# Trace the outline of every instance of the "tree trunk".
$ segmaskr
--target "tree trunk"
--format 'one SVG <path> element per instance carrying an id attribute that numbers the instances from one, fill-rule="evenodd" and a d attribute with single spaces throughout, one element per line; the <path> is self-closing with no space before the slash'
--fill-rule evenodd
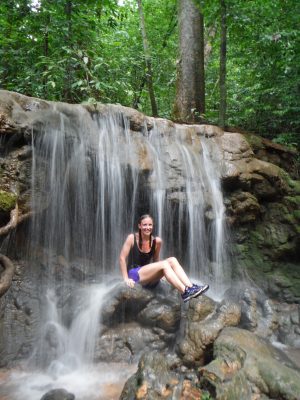
<path id="1" fill-rule="evenodd" d="M 221 22 L 221 32 L 220 55 L 220 73 L 219 84 L 220 94 L 219 117 L 219 125 L 223 128 L 225 128 L 226 122 L 227 98 L 226 77 L 226 73 L 227 39 L 227 32 L 226 9 L 226 0 L 220 0 Z"/>
<path id="2" fill-rule="evenodd" d="M 199 7 L 194 0 L 179 0 L 179 8 L 178 12 L 179 20 L 179 57 L 177 71 L 176 96 L 173 113 L 175 121 L 190 122 L 202 121 L 205 110 L 205 90 L 204 67 L 204 39 L 203 16 Z"/>
<path id="3" fill-rule="evenodd" d="M 49 52 L 49 31 L 50 21 L 50 17 L 51 16 L 47 15 L 45 24 L 44 33 L 43 44 L 44 44 L 43 48 L 44 52 L 44 57 L 47 58 L 48 58 Z M 46 98 L 48 97 L 48 93 L 47 78 L 46 76 L 44 73 L 43 78 L 43 90 L 44 98 Z M 45 74 L 47 71 L 48 71 L 48 66 L 46 65 L 45 64 L 43 68 Z"/>
<path id="4" fill-rule="evenodd" d="M 157 105 L 154 92 L 153 83 L 153 78 L 150 52 L 147 38 L 145 24 L 143 9 L 141 0 L 137 0 L 140 20 L 140 27 L 142 35 L 144 52 L 145 56 L 146 71 L 148 88 L 151 106 L 153 116 L 156 117 L 158 116 L 158 112 Z"/>
<path id="5" fill-rule="evenodd" d="M 72 102 L 73 99 L 72 96 L 71 86 L 72 82 L 72 72 L 71 63 L 69 59 L 72 56 L 69 54 L 67 55 L 68 59 L 66 69 L 65 83 L 64 92 L 64 100 L 67 101 Z M 71 0 L 66 0 L 65 7 L 65 11 L 67 23 L 66 43 L 66 47 L 67 47 L 71 48 L 72 34 L 72 10 L 73 6 Z"/>

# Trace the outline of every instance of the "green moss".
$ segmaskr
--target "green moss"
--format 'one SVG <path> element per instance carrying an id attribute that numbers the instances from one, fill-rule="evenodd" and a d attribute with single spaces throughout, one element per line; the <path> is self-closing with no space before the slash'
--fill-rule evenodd
<path id="1" fill-rule="evenodd" d="M 300 182 L 299 180 L 295 180 L 291 179 L 291 178 L 287 172 L 283 170 L 281 170 L 280 173 L 280 177 L 287 183 L 290 188 L 294 190 L 294 192 L 298 195 L 300 195 Z"/>
<path id="2" fill-rule="evenodd" d="M 8 212 L 12 210 L 15 206 L 17 198 L 17 196 L 13 193 L 1 190 L 0 191 L 0 211 Z"/>
<path id="3" fill-rule="evenodd" d="M 294 216 L 290 213 L 286 213 L 288 214 L 284 214 L 283 217 L 283 221 L 292 225 L 295 225 L 296 221 Z"/>
<path id="4" fill-rule="evenodd" d="M 293 213 L 293 214 L 297 220 L 300 220 L 300 210 L 295 210 Z"/>
<path id="5" fill-rule="evenodd" d="M 300 196 L 298 195 L 294 196 L 285 196 L 284 199 L 287 203 L 293 206 L 300 206 Z"/>
<path id="6" fill-rule="evenodd" d="M 259 242 L 264 242 L 264 236 L 260 233 L 258 231 L 254 230 L 255 231 L 252 231 L 250 235 L 252 239 L 253 240 Z"/>
<path id="7" fill-rule="evenodd" d="M 300 181 L 296 180 L 290 180 L 289 185 L 289 186 L 293 188 L 298 195 L 300 194 Z"/>
<path id="8" fill-rule="evenodd" d="M 251 147 L 255 149 L 259 149 L 264 148 L 264 146 L 262 142 L 262 138 L 256 135 L 248 133 L 244 134 L 244 136 Z"/>
<path id="9" fill-rule="evenodd" d="M 274 269 L 270 275 L 269 273 L 269 280 L 274 282 L 280 289 L 288 289 L 295 297 L 299 297 L 300 291 L 300 272 L 299 268 L 295 267 L 295 265 L 288 264 L 284 265 L 285 264 L 280 264 L 280 268 Z"/>

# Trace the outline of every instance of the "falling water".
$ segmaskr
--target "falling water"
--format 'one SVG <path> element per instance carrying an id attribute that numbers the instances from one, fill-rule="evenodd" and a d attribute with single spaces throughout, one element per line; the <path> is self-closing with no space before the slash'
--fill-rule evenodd
<path id="1" fill-rule="evenodd" d="M 28 254 L 33 266 L 37 259 L 41 265 L 49 271 L 47 282 L 42 285 L 40 296 L 44 298 L 45 304 L 40 335 L 32 360 L 38 368 L 42 367 L 52 379 L 69 374 L 93 363 L 95 344 L 100 328 L 99 319 L 102 301 L 107 289 L 100 285 L 108 277 L 119 276 L 118 256 L 122 244 L 127 234 L 135 229 L 138 216 L 149 211 L 154 217 L 156 231 L 164 240 L 162 257 L 176 255 L 190 276 L 197 281 L 207 281 L 214 291 L 221 293 L 224 288 L 225 264 L 224 206 L 220 186 L 220 173 L 221 161 L 216 155 L 220 151 L 212 138 L 205 138 L 182 127 L 172 125 L 166 120 L 153 121 L 153 127 L 149 130 L 146 125 L 141 132 L 132 132 L 127 119 L 118 111 L 108 109 L 101 115 L 88 113 L 82 106 L 62 106 L 53 109 L 51 116 L 43 126 L 41 132 L 32 136 L 33 153 L 32 172 L 32 207 L 35 212 L 31 227 Z M 63 313 L 58 300 L 68 305 L 68 293 L 76 293 L 81 302 L 70 302 L 69 309 Z M 81 273 L 80 282 L 71 285 L 72 265 Z"/>
<path id="2" fill-rule="evenodd" d="M 225 249 L 226 233 L 226 228 L 224 222 L 225 207 L 223 200 L 223 196 L 220 185 L 220 169 L 214 167 L 216 164 L 212 162 L 213 157 L 220 158 L 220 153 L 216 146 L 212 147 L 208 140 L 204 139 L 202 142 L 204 163 L 207 167 L 206 169 L 207 179 L 210 183 L 212 207 L 211 206 L 212 220 L 210 238 L 212 249 L 213 277 L 214 277 L 215 291 L 220 294 L 228 287 L 230 280 L 230 276 L 228 268 L 226 268 L 227 258 L 227 254 Z"/>
<path id="3" fill-rule="evenodd" d="M 120 113 L 110 112 L 102 116 L 96 115 L 92 118 L 83 108 L 78 107 L 72 120 L 66 113 L 57 111 L 55 120 L 45 125 L 42 133 L 36 137 L 34 145 L 34 158 L 33 207 L 37 212 L 33 223 L 32 236 L 33 249 L 42 248 L 45 253 L 45 264 L 52 262 L 54 256 L 61 255 L 69 262 L 77 258 L 85 261 L 85 273 L 99 275 L 117 273 L 119 249 L 127 234 L 134 229 L 138 215 L 145 212 L 153 214 L 156 225 L 156 233 L 165 238 L 163 256 L 176 254 L 190 273 L 197 279 L 204 277 L 220 288 L 224 256 L 224 209 L 220 184 L 220 160 L 211 155 L 219 151 L 212 139 L 201 138 L 197 135 L 186 136 L 181 128 L 170 129 L 167 121 L 158 120 L 148 134 L 147 128 L 132 135 L 128 121 Z M 41 177 L 37 171 L 45 171 L 46 162 L 49 168 Z"/>
<path id="4" fill-rule="evenodd" d="M 135 370 L 135 365 L 130 366 L 126 364 L 126 369 L 122 364 L 118 365 L 114 364 L 106 365 L 99 363 L 97 365 L 93 364 L 97 339 L 101 331 L 101 307 L 108 293 L 114 285 L 106 283 L 90 285 L 75 289 L 77 300 L 73 306 L 74 317 L 68 327 L 62 316 L 58 297 L 53 288 L 48 288 L 45 297 L 45 318 L 41 328 L 39 339 L 34 352 L 26 364 L 26 368 L 20 371 L 16 370 L 11 373 L 9 381 L 1 386 L 0 395 L 13 400 L 22 400 L 24 396 L 33 400 L 40 400 L 46 391 L 62 387 L 74 394 L 76 398 L 83 400 L 114 400 L 119 393 L 125 381 Z M 117 390 L 112 393 L 110 386 L 112 382 Z M 34 364 L 37 368 L 32 368 Z"/>

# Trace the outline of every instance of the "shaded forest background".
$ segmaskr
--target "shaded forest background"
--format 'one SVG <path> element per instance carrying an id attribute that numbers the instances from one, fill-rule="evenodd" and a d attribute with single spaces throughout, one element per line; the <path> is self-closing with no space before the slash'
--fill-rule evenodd
<path id="1" fill-rule="evenodd" d="M 89 102 L 118 103 L 138 109 L 148 115 L 152 113 L 147 77 L 150 60 L 154 95 L 159 116 L 172 119 L 176 94 L 176 79 L 179 49 L 178 28 L 178 6 L 176 0 L 117 1 L 113 0 L 18 0 L 0 0 L 0 88 L 27 95 L 57 101 L 65 101 L 74 103 Z M 204 38 L 205 108 L 201 119 L 219 125 L 220 91 L 220 67 L 222 10 L 226 12 L 226 116 L 225 125 L 237 127 L 254 132 L 280 143 L 299 147 L 300 117 L 300 2 L 295 0 L 219 0 L 201 1 L 193 1 L 199 9 L 203 18 Z M 145 25 L 146 43 L 143 37 L 138 2 L 142 7 Z"/>

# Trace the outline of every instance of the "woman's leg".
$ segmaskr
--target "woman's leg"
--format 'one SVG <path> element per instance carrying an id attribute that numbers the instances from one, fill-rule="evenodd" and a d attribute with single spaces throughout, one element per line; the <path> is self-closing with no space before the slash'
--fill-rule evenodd
<path id="1" fill-rule="evenodd" d="M 179 278 L 174 271 L 170 264 L 167 260 L 163 260 L 143 266 L 139 271 L 140 283 L 143 284 L 147 284 L 152 283 L 160 279 L 164 276 L 166 277 L 167 281 L 171 284 L 182 293 L 184 292 L 186 286 Z"/>
<path id="2" fill-rule="evenodd" d="M 192 284 L 181 265 L 180 265 L 178 261 L 175 257 L 171 257 L 167 259 L 173 270 L 177 276 L 185 286 L 191 287 L 192 285 Z"/>

